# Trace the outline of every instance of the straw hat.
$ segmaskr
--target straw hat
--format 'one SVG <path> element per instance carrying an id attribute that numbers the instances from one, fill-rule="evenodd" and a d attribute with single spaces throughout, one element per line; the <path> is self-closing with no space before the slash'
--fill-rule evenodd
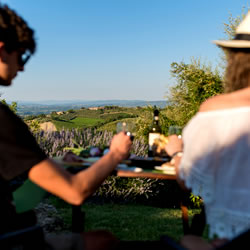
<path id="1" fill-rule="evenodd" d="M 236 34 L 234 39 L 232 40 L 216 40 L 212 42 L 224 48 L 250 48 L 250 12 L 249 10 L 247 14 L 245 17 L 236 29 Z"/>

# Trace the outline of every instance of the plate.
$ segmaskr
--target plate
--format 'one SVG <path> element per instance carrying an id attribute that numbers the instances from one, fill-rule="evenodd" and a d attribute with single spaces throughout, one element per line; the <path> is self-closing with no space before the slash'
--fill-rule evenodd
<path id="1" fill-rule="evenodd" d="M 159 170 L 166 174 L 168 174 L 175 175 L 176 173 L 175 168 L 172 166 L 155 166 L 154 168 L 157 170 Z"/>
<path id="2" fill-rule="evenodd" d="M 88 158 L 82 158 L 83 162 L 88 163 L 94 163 L 100 159 L 100 157 L 90 157 Z"/>
<path id="3" fill-rule="evenodd" d="M 154 169 L 155 166 L 159 166 L 171 160 L 170 159 L 170 158 L 151 157 L 146 157 L 148 158 L 142 157 L 134 157 L 136 158 L 131 158 L 127 160 L 123 161 L 123 163 L 127 164 L 129 166 L 133 166 L 140 167 L 144 169 Z"/>
<path id="4" fill-rule="evenodd" d="M 143 169 L 142 168 L 134 167 L 130 167 L 125 164 L 119 164 L 116 169 L 119 170 L 131 171 L 136 172 L 138 173 L 143 171 Z"/>

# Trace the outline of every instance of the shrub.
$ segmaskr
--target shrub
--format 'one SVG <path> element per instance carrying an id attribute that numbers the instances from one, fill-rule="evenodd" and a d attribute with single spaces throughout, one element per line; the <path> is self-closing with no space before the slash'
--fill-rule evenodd
<path id="1" fill-rule="evenodd" d="M 136 203 L 160 207 L 167 207 L 172 208 L 179 207 L 180 203 L 181 191 L 179 186 L 176 181 L 166 180 L 160 180 L 144 178 L 128 178 L 112 176 L 109 176 L 99 188 L 93 195 L 90 199 L 92 201 L 104 202 L 127 203 Z"/>

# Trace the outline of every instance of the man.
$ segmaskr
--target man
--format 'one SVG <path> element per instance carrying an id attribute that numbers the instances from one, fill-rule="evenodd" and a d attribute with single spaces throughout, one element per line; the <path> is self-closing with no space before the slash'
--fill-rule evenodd
<path id="1" fill-rule="evenodd" d="M 72 175 L 46 156 L 42 150 L 40 149 L 25 123 L 11 111 L 7 106 L 0 104 L 0 176 L 1 196 L 0 200 L 1 204 L 0 209 L 0 232 L 12 231 L 16 228 L 15 221 L 15 209 L 12 204 L 11 196 L 12 196 L 9 186 L 10 181 L 21 175 L 26 175 L 30 180 L 51 193 L 63 199 L 70 204 L 79 205 L 100 186 L 106 177 L 113 171 L 117 164 L 127 157 L 132 143 L 129 137 L 123 133 L 116 134 L 111 143 L 109 153 L 104 156 L 97 162 L 87 169 L 76 174 Z M 0 85 L 5 86 L 10 86 L 17 73 L 24 70 L 24 65 L 35 51 L 36 46 L 33 30 L 28 27 L 27 23 L 12 10 L 5 5 L 0 5 Z M 69 250 L 75 244 L 81 245 L 85 244 L 85 249 L 104 249 L 105 246 L 104 241 L 97 241 L 103 237 L 103 233 L 97 234 L 83 234 L 85 241 L 81 242 L 82 237 L 71 237 L 70 243 L 64 238 L 65 244 L 69 245 Z M 73 243 L 73 238 L 77 239 L 78 243 Z M 100 235 L 97 239 L 92 237 Z M 57 246 L 61 240 L 57 240 Z"/>

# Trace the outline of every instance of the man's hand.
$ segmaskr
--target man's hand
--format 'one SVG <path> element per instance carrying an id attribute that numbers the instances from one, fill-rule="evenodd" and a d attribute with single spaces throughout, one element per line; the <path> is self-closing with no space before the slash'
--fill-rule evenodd
<path id="1" fill-rule="evenodd" d="M 180 137 L 179 139 L 177 135 L 172 135 L 168 137 L 169 140 L 165 147 L 165 149 L 167 153 L 170 157 L 175 153 L 178 152 L 183 151 L 183 142 L 181 138 Z"/>
<path id="2" fill-rule="evenodd" d="M 111 143 L 110 148 L 110 152 L 111 152 L 117 156 L 120 161 L 125 159 L 129 156 L 129 152 L 132 144 L 132 142 L 129 136 L 124 133 L 125 132 L 120 132 L 120 133 L 115 135 L 112 140 Z"/>

